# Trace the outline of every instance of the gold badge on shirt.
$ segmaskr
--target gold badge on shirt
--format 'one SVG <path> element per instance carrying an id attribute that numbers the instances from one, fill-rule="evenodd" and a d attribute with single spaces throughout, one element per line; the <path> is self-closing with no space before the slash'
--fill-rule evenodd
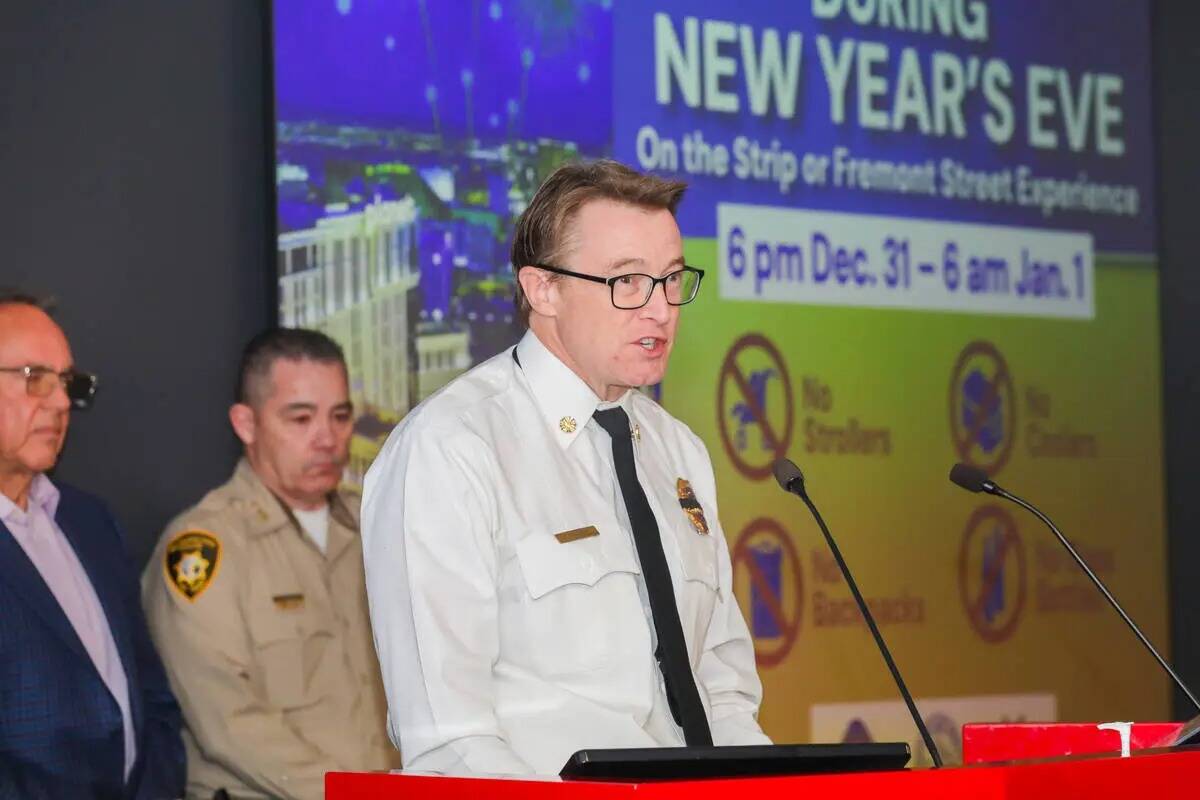
<path id="1" fill-rule="evenodd" d="M 680 505 L 686 514 L 697 533 L 704 535 L 709 533 L 708 525 L 702 509 L 689 482 L 683 478 L 677 478 L 677 493 Z"/>
<path id="2" fill-rule="evenodd" d="M 167 545 L 164 558 L 165 576 L 169 585 L 191 603 L 211 585 L 219 565 L 221 545 L 216 536 L 204 530 L 189 530 L 175 536 Z"/>

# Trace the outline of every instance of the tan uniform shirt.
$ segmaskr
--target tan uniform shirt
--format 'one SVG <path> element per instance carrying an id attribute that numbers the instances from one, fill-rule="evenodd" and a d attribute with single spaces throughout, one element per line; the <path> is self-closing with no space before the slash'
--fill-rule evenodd
<path id="1" fill-rule="evenodd" d="M 356 502 L 333 495 L 326 555 L 303 534 L 291 512 L 264 486 L 246 460 L 240 461 L 231 479 L 169 524 L 142 577 L 143 600 L 149 625 L 184 713 L 189 796 L 208 800 L 217 788 L 226 788 L 234 798 L 323 798 L 323 775 L 330 770 L 381 770 L 399 766 L 399 755 L 386 737 L 386 708 L 368 618 Z"/>

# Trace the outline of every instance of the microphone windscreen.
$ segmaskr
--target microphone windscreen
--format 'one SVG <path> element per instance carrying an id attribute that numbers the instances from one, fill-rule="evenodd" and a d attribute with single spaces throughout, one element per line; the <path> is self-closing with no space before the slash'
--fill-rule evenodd
<path id="1" fill-rule="evenodd" d="M 957 463 L 950 470 L 949 477 L 952 482 L 969 491 L 977 493 L 983 491 L 988 478 L 985 472 L 975 467 L 962 463 Z"/>
<path id="2" fill-rule="evenodd" d="M 803 475 L 799 467 L 789 459 L 785 458 L 780 458 L 773 464 L 773 474 L 780 486 L 786 491 L 791 491 L 791 484 L 797 480 L 803 483 L 804 480 Z"/>

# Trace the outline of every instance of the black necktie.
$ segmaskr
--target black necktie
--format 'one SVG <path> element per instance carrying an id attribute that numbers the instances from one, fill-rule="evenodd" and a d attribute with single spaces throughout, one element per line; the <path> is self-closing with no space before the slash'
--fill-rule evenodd
<path id="1" fill-rule="evenodd" d="M 637 478 L 629 420 L 624 409 L 617 407 L 594 412 L 594 419 L 610 434 L 616 474 L 630 521 L 636 548 L 645 582 L 658 643 L 656 657 L 664 677 L 669 704 L 675 720 L 683 729 L 686 743 L 690 746 L 712 745 L 711 733 L 690 666 L 668 565 L 663 550 L 658 527 L 645 494 Z"/>

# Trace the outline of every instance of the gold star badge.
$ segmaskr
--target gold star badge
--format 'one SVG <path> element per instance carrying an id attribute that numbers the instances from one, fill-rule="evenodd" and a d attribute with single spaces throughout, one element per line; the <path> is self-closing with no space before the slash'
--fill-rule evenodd
<path id="1" fill-rule="evenodd" d="M 565 416 L 559 420 L 559 428 L 563 433 L 568 434 L 575 432 L 577 425 L 576 421 L 573 417 Z"/>

